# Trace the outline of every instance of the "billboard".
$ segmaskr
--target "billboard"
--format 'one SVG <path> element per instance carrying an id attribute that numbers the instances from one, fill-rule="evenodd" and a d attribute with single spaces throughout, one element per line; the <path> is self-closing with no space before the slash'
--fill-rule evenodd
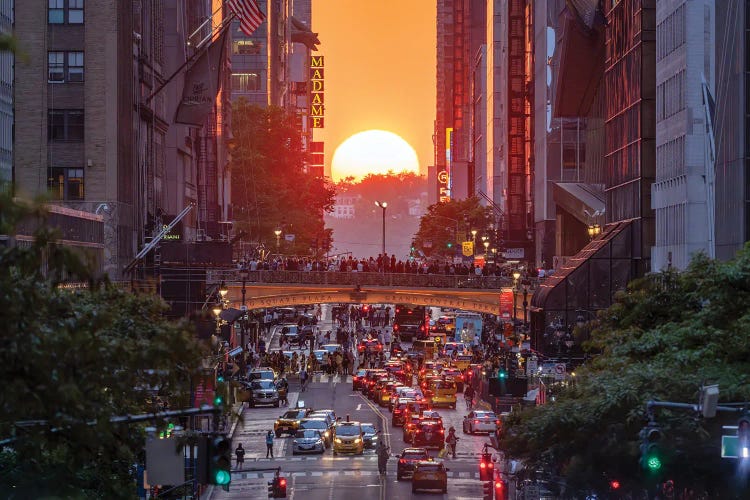
<path id="1" fill-rule="evenodd" d="M 464 343 L 468 345 L 477 346 L 481 342 L 482 324 L 482 320 L 481 315 L 477 314 L 461 313 L 463 314 L 457 314 L 455 320 L 455 341 Z"/>
<path id="2" fill-rule="evenodd" d="M 310 121 L 310 128 L 324 128 L 324 57 L 321 55 L 312 55 L 310 61 L 310 73 L 309 77 L 311 88 Z"/>

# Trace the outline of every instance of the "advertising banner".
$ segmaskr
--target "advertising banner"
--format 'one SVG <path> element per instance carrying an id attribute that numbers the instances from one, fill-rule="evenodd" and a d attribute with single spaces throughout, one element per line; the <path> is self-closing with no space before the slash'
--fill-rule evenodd
<path id="1" fill-rule="evenodd" d="M 455 341 L 474 346 L 479 345 L 481 340 L 482 324 L 482 319 L 480 315 L 476 314 L 457 314 L 455 321 Z"/>

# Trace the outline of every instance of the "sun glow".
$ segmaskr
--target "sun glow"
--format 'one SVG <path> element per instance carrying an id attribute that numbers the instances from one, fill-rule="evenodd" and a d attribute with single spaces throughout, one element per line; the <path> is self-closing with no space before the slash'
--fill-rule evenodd
<path id="1" fill-rule="evenodd" d="M 352 135 L 337 147 L 332 159 L 331 172 L 334 182 L 351 176 L 358 180 L 369 174 L 385 174 L 389 172 L 400 173 L 405 171 L 419 173 L 419 165 L 416 152 L 406 141 L 396 134 L 381 130 L 369 130 Z"/>

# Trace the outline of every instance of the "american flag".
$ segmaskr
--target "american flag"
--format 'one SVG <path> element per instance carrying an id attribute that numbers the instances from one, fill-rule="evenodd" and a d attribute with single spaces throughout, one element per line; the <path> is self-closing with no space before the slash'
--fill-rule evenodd
<path id="1" fill-rule="evenodd" d="M 256 30 L 265 19 L 265 15 L 259 8 L 256 0 L 227 0 L 227 4 L 240 21 L 240 27 L 243 32 L 244 33 L 249 36 Z"/>

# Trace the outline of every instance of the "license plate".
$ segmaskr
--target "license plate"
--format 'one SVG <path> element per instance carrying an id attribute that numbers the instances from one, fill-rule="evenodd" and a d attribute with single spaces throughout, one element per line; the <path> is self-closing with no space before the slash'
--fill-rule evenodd
<path id="1" fill-rule="evenodd" d="M 431 433 L 427 433 L 426 435 L 425 433 L 425 438 L 428 440 L 432 439 L 432 435 Z"/>

